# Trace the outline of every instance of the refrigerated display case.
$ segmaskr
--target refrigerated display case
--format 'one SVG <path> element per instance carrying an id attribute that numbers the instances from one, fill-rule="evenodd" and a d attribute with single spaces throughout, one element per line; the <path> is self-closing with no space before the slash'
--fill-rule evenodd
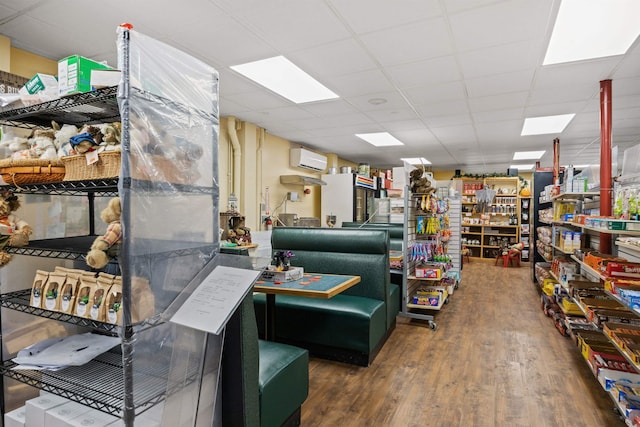
<path id="1" fill-rule="evenodd" d="M 356 174 L 330 174 L 322 175 L 322 180 L 327 184 L 321 187 L 321 218 L 322 226 L 327 226 L 325 219 L 328 215 L 336 216 L 335 226 L 340 227 L 343 222 L 366 222 L 370 220 L 375 213 L 374 200 L 380 196 L 380 181 L 378 177 L 371 178 Z"/>

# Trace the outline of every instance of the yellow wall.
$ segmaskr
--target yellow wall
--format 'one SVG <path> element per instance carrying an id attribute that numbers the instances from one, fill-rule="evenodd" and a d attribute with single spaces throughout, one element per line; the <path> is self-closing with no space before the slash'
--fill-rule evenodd
<path id="1" fill-rule="evenodd" d="M 11 48 L 11 67 L 9 71 L 14 74 L 29 78 L 33 77 L 37 73 L 47 74 L 57 76 L 57 62 L 16 48 Z"/>
<path id="2" fill-rule="evenodd" d="M 6 37 L 0 35 L 0 71 L 11 72 L 10 64 L 11 64 L 10 57 L 11 59 L 11 52 L 10 39 Z"/>

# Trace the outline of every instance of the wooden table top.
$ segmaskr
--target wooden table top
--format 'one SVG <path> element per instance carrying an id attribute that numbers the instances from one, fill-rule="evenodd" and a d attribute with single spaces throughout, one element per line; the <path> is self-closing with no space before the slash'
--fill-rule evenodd
<path id="1" fill-rule="evenodd" d="M 298 296 L 327 299 L 332 297 L 355 285 L 361 281 L 361 276 L 326 274 L 308 273 L 304 273 L 303 277 L 297 280 L 286 282 L 277 282 L 258 280 L 254 287 L 254 291 L 271 294 Z"/>

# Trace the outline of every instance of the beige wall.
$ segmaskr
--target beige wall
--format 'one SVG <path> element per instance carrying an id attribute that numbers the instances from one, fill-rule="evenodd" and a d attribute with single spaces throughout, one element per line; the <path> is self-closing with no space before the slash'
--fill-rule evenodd
<path id="1" fill-rule="evenodd" d="M 0 35 L 0 71 L 11 72 L 10 64 L 11 64 L 10 57 L 11 59 L 11 52 L 10 39 L 6 37 Z"/>
<path id="2" fill-rule="evenodd" d="M 47 74 L 56 76 L 58 74 L 57 69 L 57 62 L 16 48 L 11 48 L 11 68 L 9 72 L 28 78 L 32 77 L 37 73 Z"/>

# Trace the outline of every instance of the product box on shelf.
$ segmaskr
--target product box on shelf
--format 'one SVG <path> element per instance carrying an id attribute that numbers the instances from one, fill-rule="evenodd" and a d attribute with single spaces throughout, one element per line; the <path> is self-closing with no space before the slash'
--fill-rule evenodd
<path id="1" fill-rule="evenodd" d="M 415 278 L 441 279 L 443 276 L 443 271 L 442 266 L 438 265 L 421 265 L 415 267 Z"/>
<path id="2" fill-rule="evenodd" d="M 599 253 L 599 252 L 592 251 L 585 254 L 583 262 L 590 267 L 599 272 L 605 272 L 607 263 L 611 261 L 621 261 L 623 262 L 627 260 L 611 255 Z"/>
<path id="3" fill-rule="evenodd" d="M 26 412 L 25 405 L 21 407 L 16 409 L 12 411 L 5 413 L 4 418 L 4 427 L 25 427 L 26 417 Z"/>
<path id="4" fill-rule="evenodd" d="M 423 290 L 417 291 L 413 298 L 412 304 L 429 306 L 433 307 L 437 307 L 441 305 L 445 297 L 444 290 L 432 289 L 434 290 Z"/>
<path id="5" fill-rule="evenodd" d="M 26 412 L 25 415 L 25 427 L 36 427 L 45 426 L 45 416 L 47 411 L 54 408 L 67 403 L 71 401 L 67 399 L 53 394 L 47 394 L 25 401 L 25 407 Z"/>
<path id="6" fill-rule="evenodd" d="M 71 401 L 51 409 L 47 410 L 45 414 L 45 427 L 69 427 L 71 420 L 89 411 L 91 408 L 74 401 Z"/>
<path id="7" fill-rule="evenodd" d="M 94 409 L 90 409 L 90 410 L 69 420 L 67 424 L 70 427 L 105 427 L 111 425 L 119 419 L 116 417 L 100 411 Z M 136 425 L 140 424 L 139 423 L 136 417 Z"/>
<path id="8" fill-rule="evenodd" d="M 640 263 L 624 262 L 609 262 L 606 266 L 606 275 L 610 277 L 619 278 L 627 278 L 640 279 Z"/>
<path id="9" fill-rule="evenodd" d="M 58 84 L 57 77 L 50 75 L 38 73 L 28 81 L 19 91 L 20 94 L 26 94 L 31 95 L 36 94 L 40 92 L 45 92 L 55 94 L 57 94 Z"/>
<path id="10" fill-rule="evenodd" d="M 98 62 L 89 59 L 78 55 L 72 55 L 58 61 L 58 95 L 63 96 L 78 93 L 90 92 L 92 90 L 91 85 L 91 70 L 98 69 L 112 69 L 108 65 Z"/>

